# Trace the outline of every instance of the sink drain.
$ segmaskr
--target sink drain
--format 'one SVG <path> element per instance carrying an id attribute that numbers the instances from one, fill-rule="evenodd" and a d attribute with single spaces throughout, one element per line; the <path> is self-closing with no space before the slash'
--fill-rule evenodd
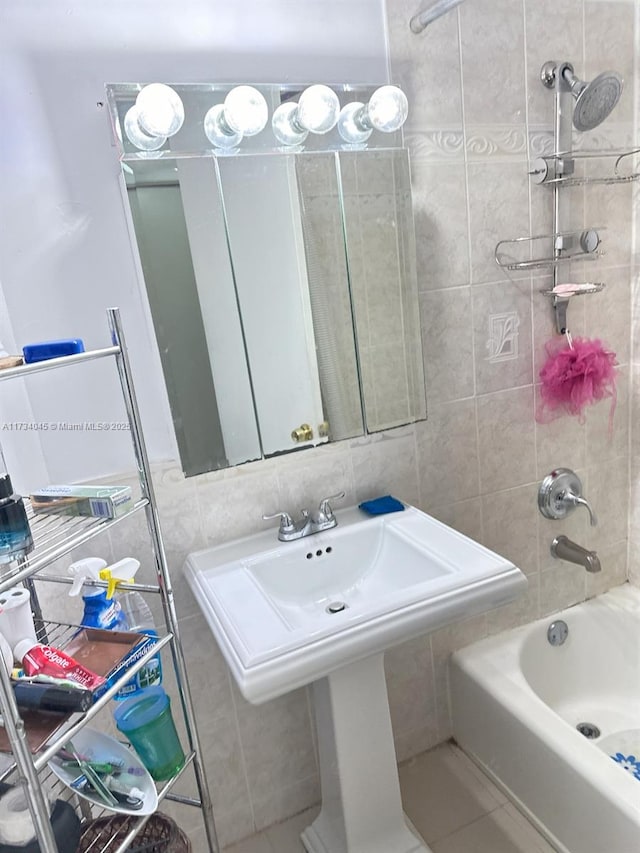
<path id="1" fill-rule="evenodd" d="M 326 612 L 330 614 L 334 614 L 343 611 L 347 608 L 347 604 L 341 601 L 337 601 L 329 604 L 326 608 Z"/>
<path id="2" fill-rule="evenodd" d="M 579 732 L 584 736 L 589 739 L 595 739 L 600 737 L 601 733 L 600 729 L 594 724 L 589 722 L 580 722 L 576 727 Z"/>

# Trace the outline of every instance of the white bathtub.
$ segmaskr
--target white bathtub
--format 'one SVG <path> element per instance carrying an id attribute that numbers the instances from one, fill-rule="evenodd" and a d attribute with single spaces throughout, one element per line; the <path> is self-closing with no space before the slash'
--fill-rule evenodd
<path id="1" fill-rule="evenodd" d="M 610 756 L 619 754 L 619 760 L 633 754 L 640 762 L 640 590 L 627 584 L 588 602 L 523 627 L 474 644 L 452 655 L 450 677 L 454 738 L 484 768 L 562 853 L 638 853 L 640 849 L 640 780 Z M 547 627 L 560 618 L 570 627 L 565 644 L 553 647 L 547 640 Z M 592 722 L 601 730 L 601 737 L 590 741 L 576 730 L 577 723 Z"/>

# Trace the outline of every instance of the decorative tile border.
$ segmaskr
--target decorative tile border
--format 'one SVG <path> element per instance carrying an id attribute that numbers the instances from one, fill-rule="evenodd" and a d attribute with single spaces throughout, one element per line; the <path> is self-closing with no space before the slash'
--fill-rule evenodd
<path id="1" fill-rule="evenodd" d="M 497 126 L 472 126 L 468 128 L 466 142 L 467 159 L 471 162 L 475 161 L 513 159 L 524 160 L 527 156 L 527 136 L 525 126 Z"/>
<path id="2" fill-rule="evenodd" d="M 462 162 L 464 157 L 464 137 L 462 128 L 448 129 L 416 129 L 405 131 L 405 141 L 411 151 L 413 158 L 441 162 Z"/>

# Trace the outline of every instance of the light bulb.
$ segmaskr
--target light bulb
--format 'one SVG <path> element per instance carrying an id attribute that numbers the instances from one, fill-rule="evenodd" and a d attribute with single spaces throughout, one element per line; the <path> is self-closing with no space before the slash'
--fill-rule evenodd
<path id="1" fill-rule="evenodd" d="M 148 135 L 168 137 L 176 134 L 183 124 L 185 115 L 182 100 L 175 90 L 165 84 L 155 83 L 146 86 L 141 90 L 136 99 L 139 112 L 139 125 Z"/>
<path id="2" fill-rule="evenodd" d="M 126 113 L 123 121 L 126 136 L 133 145 L 142 150 L 149 151 L 155 151 L 162 147 L 166 141 L 166 137 L 148 135 L 141 127 L 139 123 L 139 113 L 137 105 L 134 104 Z"/>
<path id="3" fill-rule="evenodd" d="M 299 145 L 303 144 L 309 135 L 309 131 L 301 127 L 297 121 L 298 111 L 298 104 L 295 102 L 288 102 L 280 105 L 274 112 L 272 119 L 272 126 L 274 135 L 281 144 L 287 146 Z"/>
<path id="4" fill-rule="evenodd" d="M 367 107 L 367 117 L 373 127 L 384 132 L 395 132 L 405 123 L 408 113 L 408 101 L 406 95 L 397 86 L 385 85 L 373 92 Z"/>
<path id="5" fill-rule="evenodd" d="M 268 121 L 268 107 L 264 96 L 254 87 L 244 85 L 233 88 L 227 95 L 224 102 L 224 117 L 227 125 L 233 131 L 248 136 L 253 136 L 262 131 Z"/>
<path id="6" fill-rule="evenodd" d="M 317 83 L 304 90 L 299 99 L 297 118 L 297 123 L 303 128 L 315 134 L 322 134 L 331 130 L 337 123 L 340 109 L 339 98 L 329 87 Z"/>
<path id="7" fill-rule="evenodd" d="M 342 139 L 351 144 L 361 144 L 367 141 L 373 132 L 373 128 L 370 124 L 363 122 L 366 117 L 366 109 L 363 103 L 357 101 L 348 104 L 342 108 L 338 120 L 338 130 Z"/>
<path id="8" fill-rule="evenodd" d="M 242 140 L 244 134 L 232 130 L 227 123 L 225 119 L 225 106 L 222 104 L 217 104 L 210 108 L 206 114 L 204 120 L 204 130 L 205 134 L 211 143 L 217 148 L 228 149 L 236 147 Z"/>

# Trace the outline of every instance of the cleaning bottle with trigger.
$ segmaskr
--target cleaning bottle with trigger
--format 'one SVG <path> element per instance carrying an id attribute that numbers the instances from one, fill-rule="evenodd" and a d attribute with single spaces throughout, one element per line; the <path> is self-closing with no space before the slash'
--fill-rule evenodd
<path id="1" fill-rule="evenodd" d="M 68 570 L 74 579 L 69 595 L 73 597 L 82 593 L 84 604 L 84 612 L 81 622 L 81 626 L 110 630 L 126 630 L 126 621 L 119 602 L 108 598 L 106 588 L 94 586 L 87 582 L 101 579 L 101 572 L 108 565 L 104 559 L 91 557 L 74 562 L 70 565 Z"/>
<path id="2" fill-rule="evenodd" d="M 144 634 L 153 638 L 158 637 L 151 609 L 139 591 L 135 590 L 118 590 L 121 583 L 133 583 L 141 562 L 134 558 L 124 558 L 118 562 L 101 570 L 100 577 L 108 583 L 106 593 L 107 599 L 113 599 L 120 607 L 123 617 L 123 623 L 115 630 L 128 631 Z M 126 699 L 141 693 L 146 687 L 159 686 L 162 682 L 162 667 L 159 653 L 149 659 L 132 679 L 115 695 L 115 699 Z"/>

